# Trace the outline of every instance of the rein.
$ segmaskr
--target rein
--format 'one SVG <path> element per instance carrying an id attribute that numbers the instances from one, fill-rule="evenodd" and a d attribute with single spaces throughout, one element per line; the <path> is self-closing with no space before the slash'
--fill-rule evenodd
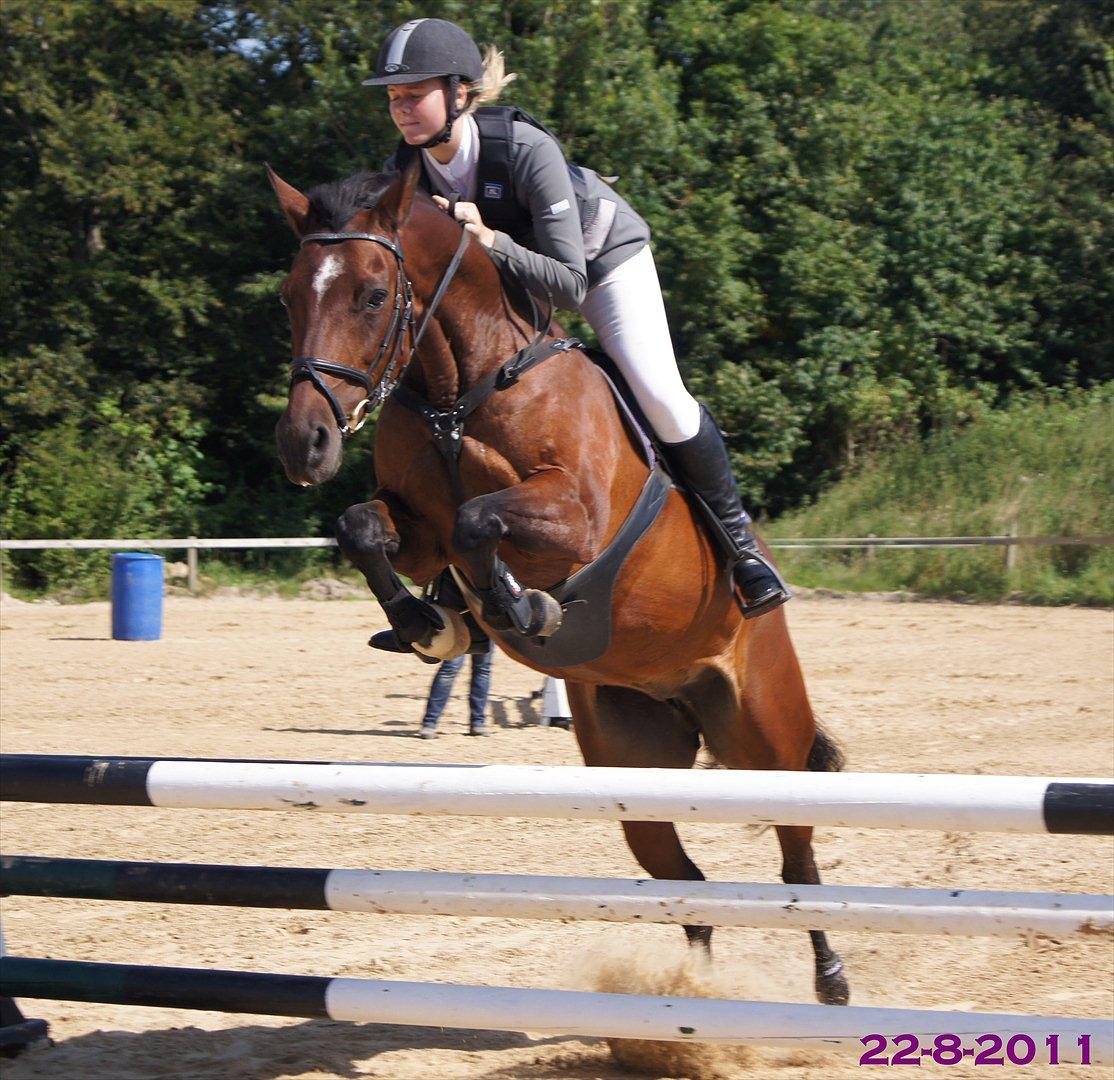
<path id="1" fill-rule="evenodd" d="M 404 337 L 409 331 L 411 338 L 409 354 L 413 355 L 459 266 L 470 239 L 470 234 L 464 229 L 460 242 L 441 279 L 416 333 L 413 328 L 413 289 L 404 267 L 404 256 L 399 241 L 375 233 L 353 232 L 313 232 L 302 237 L 300 247 L 310 243 L 335 243 L 357 240 L 372 242 L 387 248 L 396 258 L 397 273 L 391 321 L 377 354 L 366 371 L 325 358 L 304 356 L 295 358 L 290 365 L 291 382 L 307 377 L 326 399 L 335 417 L 342 436 L 346 437 L 360 430 L 371 411 L 385 400 L 395 388 L 406 364 L 395 374 L 402 351 Z M 364 386 L 366 395 L 356 406 L 351 416 L 346 415 L 332 391 L 322 378 L 322 373 L 349 379 Z M 385 358 L 386 362 L 377 378 L 372 376 Z"/>

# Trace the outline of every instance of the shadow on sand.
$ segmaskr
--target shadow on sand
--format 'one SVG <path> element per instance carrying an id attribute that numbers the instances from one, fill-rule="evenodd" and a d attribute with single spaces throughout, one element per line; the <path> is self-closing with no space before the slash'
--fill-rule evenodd
<path id="1" fill-rule="evenodd" d="M 189 1026 L 137 1033 L 115 1030 L 97 1031 L 50 1046 L 38 1047 L 4 1064 L 4 1080 L 32 1080 L 82 1077 L 87 1080 L 266 1080 L 305 1075 L 341 1078 L 392 1074 L 382 1071 L 383 1064 L 369 1072 L 367 1063 L 395 1051 L 455 1051 L 470 1056 L 480 1053 L 525 1051 L 485 1072 L 473 1072 L 474 1060 L 467 1074 L 494 1078 L 517 1077 L 544 1080 L 559 1077 L 609 1078 L 630 1076 L 612 1065 L 602 1042 L 560 1036 L 532 1039 L 520 1033 L 373 1024 L 363 1025 L 313 1019 L 281 1028 L 257 1024 L 213 1031 Z M 569 1053 L 540 1057 L 530 1051 L 570 1042 Z M 420 1076 L 420 1064 L 411 1058 L 400 1062 L 400 1074 Z M 444 1073 L 450 1061 L 430 1059 L 427 1074 Z"/>
<path id="2" fill-rule="evenodd" d="M 540 725 L 540 700 L 505 697 L 493 697 L 490 701 L 490 723 L 494 729 L 523 729 Z M 279 733 L 317 734 L 339 736 L 368 736 L 417 738 L 419 719 L 416 715 L 414 721 L 394 720 L 383 721 L 380 726 L 361 728 L 280 727 L 266 726 L 261 730 Z M 425 696 L 405 694 L 386 694 L 386 698 L 403 698 L 425 702 Z"/>

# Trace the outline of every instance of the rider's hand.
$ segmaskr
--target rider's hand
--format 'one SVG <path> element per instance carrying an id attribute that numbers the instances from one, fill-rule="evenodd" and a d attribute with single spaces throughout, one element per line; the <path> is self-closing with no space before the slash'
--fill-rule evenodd
<path id="1" fill-rule="evenodd" d="M 484 224 L 477 206 L 473 202 L 458 201 L 455 210 L 455 218 L 464 224 L 465 229 L 477 237 L 486 248 L 490 248 L 494 245 L 495 232 Z M 440 209 L 447 212 L 449 204 L 447 198 L 434 194 L 433 199 Z"/>

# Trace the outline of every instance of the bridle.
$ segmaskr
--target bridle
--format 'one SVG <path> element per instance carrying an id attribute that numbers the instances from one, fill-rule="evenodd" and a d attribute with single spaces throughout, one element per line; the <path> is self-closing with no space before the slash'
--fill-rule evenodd
<path id="1" fill-rule="evenodd" d="M 310 380 L 326 399 L 337 422 L 341 435 L 346 437 L 360 430 L 370 413 L 392 393 L 418 346 L 442 298 L 458 268 L 472 234 L 463 229 L 461 240 L 415 333 L 413 327 L 413 289 L 405 270 L 401 242 L 376 233 L 354 232 L 313 232 L 301 237 L 301 248 L 310 243 L 330 244 L 356 240 L 373 242 L 387 248 L 395 257 L 397 270 L 392 315 L 386 333 L 374 359 L 365 370 L 325 358 L 305 356 L 295 358 L 290 365 L 291 383 L 303 378 Z M 364 386 L 365 396 L 354 408 L 351 415 L 347 415 L 322 377 L 322 373 L 348 379 Z M 402 364 L 404 338 L 409 333 L 411 338 L 409 349 Z"/>
<path id="2" fill-rule="evenodd" d="M 343 437 L 353 434 L 363 426 L 369 412 L 390 397 L 420 417 L 429 428 L 434 444 L 446 462 L 454 495 L 460 503 L 464 496 L 460 467 L 465 420 L 493 395 L 515 386 L 523 374 L 553 356 L 581 346 L 577 338 L 548 339 L 553 311 L 552 300 L 543 323 L 533 296 L 526 290 L 535 336 L 530 343 L 476 383 L 447 409 L 439 408 L 399 383 L 459 266 L 472 235 L 465 229 L 454 255 L 444 271 L 417 330 L 413 331 L 413 290 L 405 271 L 400 242 L 375 233 L 351 232 L 313 232 L 303 237 L 300 245 L 361 240 L 377 243 L 389 249 L 396 258 L 397 272 L 394 308 L 390 324 L 377 354 L 367 371 L 319 357 L 299 357 L 291 362 L 291 381 L 308 377 L 328 401 Z M 366 396 L 348 417 L 321 376 L 321 372 L 357 381 L 366 389 Z M 404 335 L 409 331 L 412 339 L 404 362 L 399 366 Z M 375 378 L 372 373 L 383 364 L 383 371 Z M 450 199 L 450 213 L 455 209 L 455 198 Z"/>

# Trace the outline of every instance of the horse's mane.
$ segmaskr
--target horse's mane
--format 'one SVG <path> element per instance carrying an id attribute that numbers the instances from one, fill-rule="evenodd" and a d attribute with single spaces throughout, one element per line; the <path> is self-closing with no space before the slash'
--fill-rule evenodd
<path id="1" fill-rule="evenodd" d="M 307 194 L 311 211 L 319 227 L 333 231 L 340 231 L 360 210 L 374 208 L 386 190 L 398 176 L 396 172 L 374 173 L 365 170 L 339 180 L 318 185 L 311 189 Z"/>
<path id="2" fill-rule="evenodd" d="M 360 210 L 374 208 L 387 190 L 399 177 L 398 171 L 375 173 L 365 170 L 342 179 L 317 185 L 307 192 L 310 209 L 316 228 L 331 231 L 341 231 Z M 514 278 L 503 278 L 502 299 L 505 307 L 523 319 L 531 319 L 531 306 L 528 291 Z M 420 188 L 416 194 L 420 198 L 427 198 Z"/>

